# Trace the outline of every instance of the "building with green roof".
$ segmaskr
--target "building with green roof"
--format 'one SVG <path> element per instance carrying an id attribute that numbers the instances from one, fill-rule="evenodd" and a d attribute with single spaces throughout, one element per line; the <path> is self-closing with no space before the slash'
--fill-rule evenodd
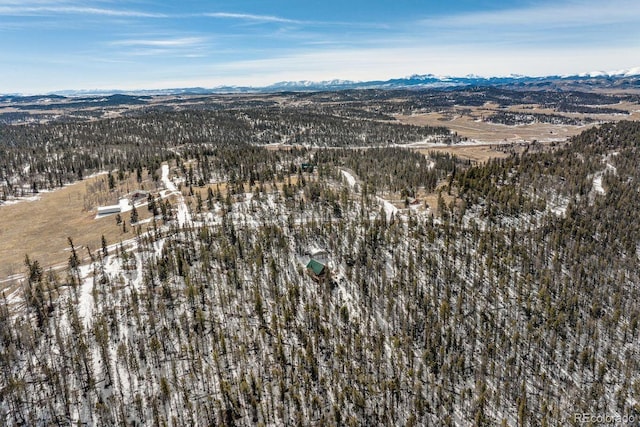
<path id="1" fill-rule="evenodd" d="M 306 266 L 308 272 L 313 274 L 316 278 L 319 278 L 325 275 L 327 269 L 325 265 L 318 261 L 312 258 L 309 261 Z"/>

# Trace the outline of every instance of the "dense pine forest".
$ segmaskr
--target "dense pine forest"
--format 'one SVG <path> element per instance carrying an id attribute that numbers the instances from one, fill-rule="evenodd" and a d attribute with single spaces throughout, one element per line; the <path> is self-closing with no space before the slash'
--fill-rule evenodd
<path id="1" fill-rule="evenodd" d="M 68 269 L 50 271 L 26 254 L 24 288 L 19 302 L 0 299 L 0 425 L 178 426 L 183 425 L 581 425 L 574 414 L 595 413 L 640 420 L 640 230 L 636 216 L 640 201 L 640 122 L 608 124 L 586 131 L 555 150 L 519 154 L 478 164 L 440 153 L 420 154 L 401 145 L 433 137 L 453 138 L 446 129 L 400 125 L 379 116 L 355 118 L 321 112 L 244 110 L 171 112 L 85 122 L 2 127 L 1 185 L 5 198 L 41 188 L 52 189 L 101 170 L 146 170 L 165 188 L 177 183 L 187 202 L 137 227 L 134 238 L 89 250 L 90 263 L 79 262 L 71 235 Z M 420 192 L 438 195 L 438 206 L 394 206 L 382 197 L 395 193 L 408 200 Z M 287 150 L 267 150 L 266 143 L 296 143 Z M 326 268 L 319 274 L 306 266 L 314 258 Z"/>

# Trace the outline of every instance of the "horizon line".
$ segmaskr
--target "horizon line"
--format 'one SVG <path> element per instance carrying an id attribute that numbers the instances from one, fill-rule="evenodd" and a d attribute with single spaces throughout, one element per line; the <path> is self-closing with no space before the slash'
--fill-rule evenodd
<path id="1" fill-rule="evenodd" d="M 612 71 L 595 71 L 570 74 L 556 74 L 534 75 L 515 74 L 489 75 L 474 74 L 458 75 L 416 74 L 406 75 L 402 77 L 391 77 L 384 79 L 356 80 L 336 78 L 321 80 L 283 80 L 264 85 L 221 84 L 216 86 L 196 85 L 157 87 L 142 87 L 129 89 L 117 88 L 80 88 L 74 89 L 70 88 L 39 92 L 12 92 L 0 93 L 0 96 L 51 96 L 55 95 L 62 96 L 86 96 L 94 94 L 104 95 L 133 94 L 137 92 L 155 92 L 199 90 L 212 91 L 228 89 L 231 94 L 234 90 L 253 91 L 259 91 L 280 86 L 289 85 L 293 91 L 295 87 L 308 86 L 311 92 L 313 85 L 328 85 L 339 86 L 375 84 L 385 83 L 397 80 L 407 80 L 421 78 L 429 78 L 437 80 L 444 84 L 449 80 L 477 79 L 481 80 L 504 79 L 537 79 L 554 78 L 558 79 L 569 78 L 588 78 L 627 77 L 640 76 L 640 66 Z M 278 90 L 286 90 L 285 87 Z"/>

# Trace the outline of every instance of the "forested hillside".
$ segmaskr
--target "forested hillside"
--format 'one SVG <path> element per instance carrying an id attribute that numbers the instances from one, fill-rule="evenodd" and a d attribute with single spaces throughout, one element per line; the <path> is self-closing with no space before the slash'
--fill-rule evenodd
<path id="1" fill-rule="evenodd" d="M 445 140 L 452 138 L 445 127 L 422 127 L 368 120 L 353 120 L 335 115 L 331 112 L 322 114 L 283 109 L 249 109 L 242 110 L 163 112 L 143 113 L 130 117 L 84 122 L 56 122 L 47 124 L 14 126 L 0 125 L 0 198 L 22 196 L 34 191 L 57 188 L 95 172 L 117 168 L 124 171 L 134 171 L 141 168 L 156 170 L 160 162 L 172 158 L 186 149 L 192 152 L 213 147 L 236 146 L 240 144 L 263 144 L 281 143 L 321 147 L 352 146 L 373 146 L 420 141 L 433 137 Z"/>
<path id="2" fill-rule="evenodd" d="M 424 138 L 438 130 L 370 122 L 335 118 L 325 127 L 315 125 L 314 115 L 296 116 L 197 113 L 76 124 L 71 131 L 66 123 L 35 128 L 3 128 L 3 138 L 16 141 L 3 171 L 31 162 L 30 180 L 45 172 L 21 147 L 32 146 L 34 151 L 83 146 L 96 158 L 93 168 L 121 167 L 133 158 L 160 177 L 162 162 L 169 162 L 171 178 L 183 188 L 189 212 L 160 216 L 138 228 L 136 238 L 92 251 L 92 262 L 83 265 L 72 250 L 66 272 L 48 271 L 28 257 L 22 301 L 0 300 L 0 422 L 9 425 L 389 425 L 578 425 L 574 413 L 599 413 L 640 418 L 640 227 L 636 219 L 640 201 L 640 123 L 626 122 L 593 128 L 554 151 L 523 154 L 475 165 L 447 155 L 421 155 L 401 148 L 317 149 L 325 145 L 360 146 L 360 141 L 383 143 Z M 437 207 L 395 207 L 381 196 L 385 191 L 410 196 L 421 190 L 450 196 Z M 285 138 L 314 146 L 275 152 L 245 142 L 267 144 Z M 313 256 L 326 266 L 321 275 L 306 267 Z M 198 203 L 199 187 L 211 195 L 206 203 Z"/>

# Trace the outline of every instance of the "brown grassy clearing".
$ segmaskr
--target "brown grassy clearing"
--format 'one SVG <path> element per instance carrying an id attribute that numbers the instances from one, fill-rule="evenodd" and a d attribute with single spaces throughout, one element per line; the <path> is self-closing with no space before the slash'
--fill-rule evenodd
<path id="1" fill-rule="evenodd" d="M 529 141 L 562 140 L 580 133 L 594 125 L 580 126 L 558 125 L 539 123 L 525 125 L 509 126 L 481 121 L 481 115 L 491 115 L 491 110 L 479 110 L 474 114 L 480 114 L 476 117 L 465 114 L 455 114 L 434 113 L 418 114 L 410 116 L 397 116 L 399 122 L 421 126 L 445 126 L 462 137 L 489 143 L 499 143 Z"/>
<path id="2" fill-rule="evenodd" d="M 481 119 L 500 111 L 560 115 L 572 118 L 581 119 L 588 117 L 598 121 L 640 120 L 640 105 L 628 102 L 624 102 L 616 104 L 602 106 L 629 111 L 630 115 L 602 114 L 562 113 L 549 108 L 545 108 L 532 104 L 514 105 L 505 109 L 501 108 L 496 104 L 488 103 L 481 107 L 455 107 L 447 111 L 412 115 L 408 116 L 400 115 L 395 116 L 399 122 L 416 125 L 446 126 L 459 135 L 470 139 L 489 142 L 504 142 L 561 140 L 576 135 L 589 128 L 596 125 L 596 123 L 584 126 L 559 125 L 539 123 L 511 126 L 486 122 Z"/>
<path id="3" fill-rule="evenodd" d="M 418 149 L 417 151 L 427 156 L 430 152 L 447 153 L 457 156 L 462 159 L 468 159 L 474 162 L 483 163 L 493 158 L 505 158 L 509 157 L 511 151 L 518 151 L 521 149 L 516 146 L 506 145 L 485 144 L 481 145 L 465 145 L 439 146 L 430 148 Z"/>
<path id="4" fill-rule="evenodd" d="M 440 208 L 444 209 L 446 206 L 439 206 L 438 199 L 439 201 L 439 195 L 437 191 L 430 193 L 424 194 L 418 191 L 418 198 L 422 204 L 426 203 L 429 208 L 434 215 L 435 216 L 439 216 Z M 442 191 L 442 199 L 447 206 L 458 201 L 453 195 L 449 195 L 446 191 Z"/>
<path id="5" fill-rule="evenodd" d="M 111 215 L 95 220 L 97 205 L 116 204 L 120 194 L 126 194 L 118 191 L 108 192 L 107 175 L 95 176 L 48 193 L 41 193 L 38 201 L 22 201 L 16 204 L 0 207 L 0 288 L 4 287 L 1 281 L 12 275 L 25 272 L 24 261 L 26 254 L 32 260 L 36 260 L 44 267 L 63 265 L 67 262 L 70 254 L 69 250 L 68 237 L 72 238 L 79 256 L 84 257 L 88 255 L 87 248 L 94 252 L 100 248 L 102 234 L 110 245 L 135 236 L 129 224 L 130 212 L 123 213 L 122 217 L 127 223 L 127 232 L 123 234 L 122 227 L 116 225 L 115 215 Z M 145 186 L 150 189 L 154 186 L 147 176 L 143 184 L 136 184 L 135 177 L 129 176 L 119 186 L 121 192 L 130 187 L 131 190 Z M 140 221 L 151 217 L 146 207 L 137 208 Z"/>

